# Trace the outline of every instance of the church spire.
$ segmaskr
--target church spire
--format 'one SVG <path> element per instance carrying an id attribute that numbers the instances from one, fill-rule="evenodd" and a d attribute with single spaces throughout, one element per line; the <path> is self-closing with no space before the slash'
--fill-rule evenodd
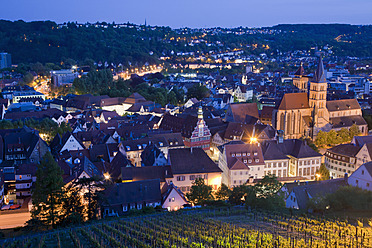
<path id="1" fill-rule="evenodd" d="M 324 69 L 322 57 L 320 55 L 318 65 L 316 70 L 314 74 L 314 82 L 317 82 L 322 83 L 326 82 L 326 79 Z"/>
<path id="2" fill-rule="evenodd" d="M 300 76 L 304 75 L 305 72 L 303 67 L 303 63 L 301 62 L 300 66 L 296 72 L 295 71 L 295 76 Z"/>

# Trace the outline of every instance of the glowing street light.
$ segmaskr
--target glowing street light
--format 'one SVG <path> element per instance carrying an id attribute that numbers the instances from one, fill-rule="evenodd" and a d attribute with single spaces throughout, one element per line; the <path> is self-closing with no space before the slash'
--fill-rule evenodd
<path id="1" fill-rule="evenodd" d="M 257 142 L 257 138 L 255 137 L 251 137 L 250 140 L 251 145 L 252 144 Z"/>
<path id="2" fill-rule="evenodd" d="M 110 180 L 110 176 L 109 173 L 104 173 L 104 176 L 105 180 Z"/>

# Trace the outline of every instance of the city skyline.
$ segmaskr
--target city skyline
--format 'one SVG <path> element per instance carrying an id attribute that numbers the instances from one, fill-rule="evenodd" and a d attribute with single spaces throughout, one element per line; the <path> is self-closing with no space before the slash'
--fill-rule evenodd
<path id="1" fill-rule="evenodd" d="M 95 0 L 90 1 L 84 0 L 76 2 L 69 0 L 59 4 L 43 0 L 28 1 L 24 0 L 10 1 L 0 4 L 3 11 L 1 19 L 10 20 L 38 21 L 43 20 L 49 20 L 61 23 L 70 21 L 79 23 L 103 21 L 107 22 L 144 24 L 146 19 L 147 25 L 158 26 L 169 26 L 173 28 L 188 27 L 194 28 L 213 27 L 260 27 L 273 26 L 279 24 L 297 24 L 340 23 L 360 25 L 372 24 L 370 16 L 372 9 L 372 2 L 367 0 L 357 0 L 352 2 L 345 0 L 338 1 L 334 0 L 324 1 L 317 0 L 313 1 L 306 0 L 299 3 L 293 0 L 278 1 L 270 0 L 263 2 L 236 0 L 232 2 L 206 0 L 201 2 L 193 0 L 187 1 L 181 1 L 176 4 L 169 0 L 160 1 L 155 4 L 149 0 L 138 2 L 131 2 L 112 0 L 103 2 Z"/>

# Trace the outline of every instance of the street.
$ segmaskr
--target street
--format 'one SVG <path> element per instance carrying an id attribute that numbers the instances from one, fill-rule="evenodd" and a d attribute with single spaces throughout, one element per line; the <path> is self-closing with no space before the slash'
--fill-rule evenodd
<path id="1" fill-rule="evenodd" d="M 0 216 L 0 229 L 13 228 L 21 226 L 24 226 L 25 222 L 29 220 L 30 218 L 30 212 L 24 212 L 22 213 L 15 213 L 5 214 L 1 213 Z"/>

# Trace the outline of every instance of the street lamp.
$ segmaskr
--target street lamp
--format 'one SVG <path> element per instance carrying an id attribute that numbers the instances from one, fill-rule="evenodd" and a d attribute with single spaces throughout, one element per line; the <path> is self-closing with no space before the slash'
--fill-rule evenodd
<path id="1" fill-rule="evenodd" d="M 109 173 L 104 173 L 104 176 L 105 180 L 110 180 L 110 176 Z"/>

